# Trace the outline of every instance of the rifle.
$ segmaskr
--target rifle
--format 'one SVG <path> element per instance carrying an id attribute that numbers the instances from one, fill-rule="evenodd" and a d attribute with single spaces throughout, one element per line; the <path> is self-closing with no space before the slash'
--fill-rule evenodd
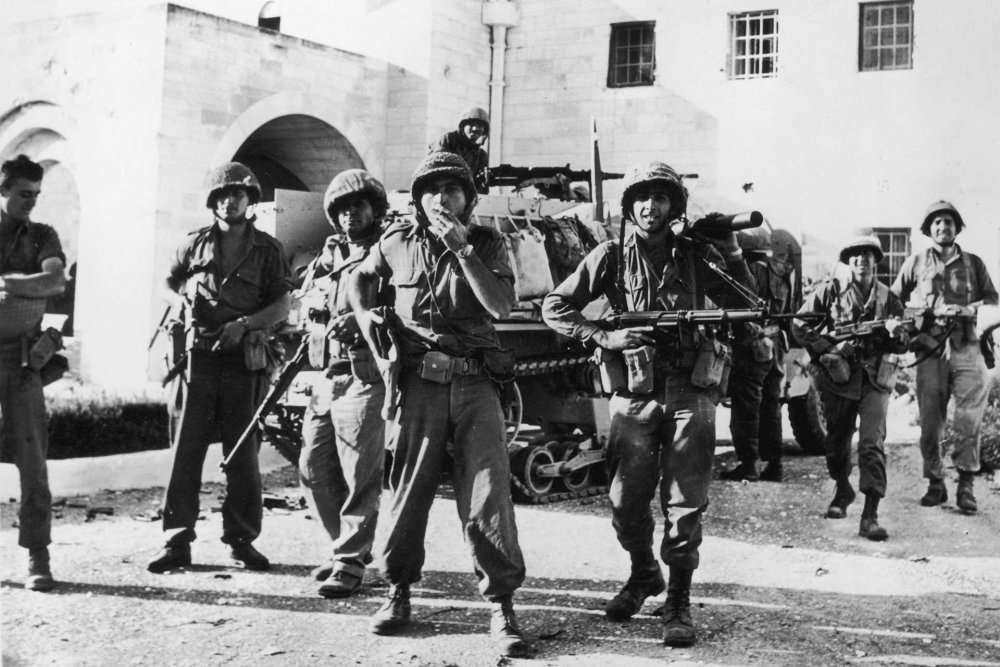
<path id="1" fill-rule="evenodd" d="M 848 324 L 836 325 L 831 333 L 826 334 L 826 336 L 838 342 L 863 338 L 870 337 L 877 333 L 882 332 L 888 333 L 887 324 L 891 319 L 874 320 Z M 899 326 L 909 329 L 917 325 L 917 318 L 907 318 L 899 321 Z"/>
<path id="2" fill-rule="evenodd" d="M 681 324 L 693 324 L 718 325 L 741 322 L 761 323 L 770 320 L 787 320 L 792 319 L 820 321 L 828 316 L 824 313 L 793 313 L 773 314 L 764 309 L 728 309 L 676 311 L 640 311 L 620 313 L 601 320 L 599 324 L 606 328 L 617 329 L 646 326 L 651 326 L 660 331 L 667 331 L 678 328 Z"/>
<path id="3" fill-rule="evenodd" d="M 591 181 L 591 170 L 574 170 L 568 164 L 563 167 L 518 167 L 508 164 L 502 164 L 489 168 L 489 186 L 516 186 L 530 179 L 553 179 L 560 175 L 571 181 Z M 623 173 L 602 172 L 599 173 L 602 180 L 608 180 L 625 178 Z"/>
<path id="4" fill-rule="evenodd" d="M 231 451 L 220 464 L 220 469 L 224 471 L 238 451 L 248 442 L 257 429 L 263 431 L 266 418 L 275 407 L 283 394 L 287 391 L 295 377 L 308 361 L 309 336 L 303 336 L 299 346 L 291 360 L 286 364 L 262 401 L 245 429 Z"/>

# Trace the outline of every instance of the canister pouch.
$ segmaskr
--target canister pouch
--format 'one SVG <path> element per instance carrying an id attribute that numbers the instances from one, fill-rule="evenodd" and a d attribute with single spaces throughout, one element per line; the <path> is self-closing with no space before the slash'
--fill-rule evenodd
<path id="1" fill-rule="evenodd" d="M 626 386 L 630 392 L 638 394 L 648 394 L 653 391 L 654 377 L 654 363 L 656 352 L 654 346 L 646 345 L 638 348 L 627 349 L 622 352 L 626 373 Z"/>
<path id="2" fill-rule="evenodd" d="M 754 360 L 759 363 L 765 363 L 774 359 L 774 343 L 769 337 L 763 337 L 752 340 L 750 346 Z"/>
<path id="3" fill-rule="evenodd" d="M 703 388 L 707 388 L 720 385 L 724 375 L 728 356 L 728 346 L 712 338 L 706 338 L 699 344 L 697 356 L 690 380 L 693 385 Z"/>
<path id="4" fill-rule="evenodd" d="M 366 384 L 374 384 L 382 382 L 382 377 L 375 361 L 374 356 L 367 347 L 359 347 L 347 350 L 352 375 L 358 380 Z"/>
<path id="5" fill-rule="evenodd" d="M 879 387 L 886 390 L 894 390 L 900 366 L 897 355 L 893 354 L 885 354 L 880 358 L 876 375 L 875 384 Z"/>
<path id="6" fill-rule="evenodd" d="M 28 351 L 27 365 L 34 370 L 41 370 L 53 357 L 57 351 L 63 348 L 61 332 L 51 327 L 50 327 L 40 333 L 40 334 L 32 343 Z"/>
<path id="7" fill-rule="evenodd" d="M 621 353 L 599 347 L 594 350 L 593 361 L 598 367 L 603 393 L 611 394 L 627 388 L 624 360 Z"/>
<path id="8" fill-rule="evenodd" d="M 261 329 L 258 329 L 247 332 L 243 339 L 244 364 L 247 370 L 254 371 L 264 370 L 267 366 L 266 337 L 265 331 Z"/>
<path id="9" fill-rule="evenodd" d="M 418 373 L 421 378 L 440 384 L 447 384 L 451 382 L 452 376 L 452 357 L 441 352 L 437 351 L 429 351 L 424 354 L 421 360 Z"/>
<path id="10" fill-rule="evenodd" d="M 508 381 L 512 380 L 514 376 L 515 354 L 513 350 L 507 349 L 486 349 L 482 351 L 483 359 L 483 365 L 489 377 L 494 380 L 500 382 Z"/>
<path id="11" fill-rule="evenodd" d="M 819 359 L 820 366 L 825 369 L 831 380 L 836 384 L 845 384 L 850 380 L 851 374 L 850 364 L 842 356 L 830 353 L 821 355 Z"/>

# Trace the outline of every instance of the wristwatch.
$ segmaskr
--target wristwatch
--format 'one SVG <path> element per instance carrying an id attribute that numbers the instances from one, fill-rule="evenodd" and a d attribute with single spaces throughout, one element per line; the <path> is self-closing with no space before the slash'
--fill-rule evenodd
<path id="1" fill-rule="evenodd" d="M 466 259 L 473 254 L 473 249 L 472 245 L 467 243 L 464 247 L 454 252 L 459 259 Z"/>

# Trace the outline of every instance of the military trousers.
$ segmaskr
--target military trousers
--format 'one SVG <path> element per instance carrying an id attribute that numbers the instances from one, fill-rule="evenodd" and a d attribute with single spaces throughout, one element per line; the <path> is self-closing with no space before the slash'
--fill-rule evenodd
<path id="1" fill-rule="evenodd" d="M 47 417 L 43 393 L 43 386 L 38 371 L 21 367 L 21 346 L 19 341 L 0 344 L 0 448 L 5 454 L 4 459 L 12 458 L 18 470 L 21 491 L 19 515 L 19 545 L 29 549 L 47 547 L 51 541 L 51 494 L 48 482 L 46 459 L 49 445 Z"/>
<path id="2" fill-rule="evenodd" d="M 174 461 L 163 505 L 163 528 L 167 546 L 185 546 L 196 538 L 195 526 L 198 519 L 202 471 L 208 448 L 216 435 L 221 438 L 223 455 L 227 457 L 252 418 L 266 385 L 266 377 L 262 372 L 246 370 L 242 348 L 226 352 L 192 351 L 174 443 Z M 226 468 L 226 492 L 222 507 L 223 542 L 232 545 L 251 543 L 261 531 L 263 509 L 262 486 L 258 457 L 260 444 L 259 433 L 255 432 Z"/>
<path id="3" fill-rule="evenodd" d="M 846 397 L 820 387 L 820 396 L 827 428 L 827 437 L 825 443 L 826 462 L 829 475 L 834 480 L 849 478 L 852 471 L 851 447 L 854 434 L 858 431 L 858 452 L 859 488 L 862 493 L 882 498 L 886 491 L 886 460 L 884 446 L 889 393 L 875 388 L 866 375 L 861 381 L 860 399 Z"/>
<path id="4" fill-rule="evenodd" d="M 665 532 L 659 555 L 668 566 L 694 570 L 699 564 L 699 548 L 702 541 L 702 516 L 709 502 L 708 494 L 714 457 L 716 410 L 720 395 L 718 387 L 703 389 L 689 383 L 689 373 L 667 375 L 665 388 L 657 388 L 650 396 L 618 391 L 610 400 L 609 471 L 611 482 L 609 493 L 612 509 L 612 522 L 620 544 L 630 555 L 635 576 L 641 574 L 636 569 L 658 567 L 652 555 L 654 524 L 650 506 L 659 488 L 661 510 L 666 519 Z"/>
<path id="5" fill-rule="evenodd" d="M 302 428 L 303 446 L 299 459 L 300 481 L 307 490 L 325 531 L 332 541 L 332 559 L 334 570 L 362 577 L 366 566 L 372 561 L 372 546 L 375 535 L 384 465 L 385 437 L 385 423 L 380 414 L 385 392 L 382 382 L 367 384 L 348 374 L 334 376 L 329 384 L 321 382 L 314 386 L 314 391 L 329 391 L 328 399 L 306 410 Z"/>
<path id="6" fill-rule="evenodd" d="M 449 450 L 453 459 L 453 479 L 456 505 L 465 540 L 472 552 L 473 566 L 481 595 L 488 599 L 510 594 L 522 584 L 525 576 L 525 565 L 519 545 L 510 486 L 510 471 L 506 443 L 506 431 L 497 388 L 491 380 L 481 375 L 455 375 L 447 385 L 421 379 L 415 370 L 405 369 L 400 380 L 401 402 L 394 430 L 389 440 L 394 451 L 390 474 L 388 507 L 383 507 L 379 521 L 383 547 L 380 563 L 383 576 L 392 584 L 409 584 L 420 580 L 425 559 L 425 537 L 429 513 Z"/>
<path id="7" fill-rule="evenodd" d="M 731 402 L 730 427 L 734 449 L 738 459 L 744 463 L 753 463 L 759 460 L 769 461 L 780 460 L 782 451 L 782 430 L 780 397 L 782 379 L 784 375 L 783 364 L 777 357 L 767 362 L 758 362 L 754 360 L 750 351 L 746 349 L 739 349 L 734 355 L 734 364 L 729 381 L 729 394 Z"/>
<path id="8" fill-rule="evenodd" d="M 980 467 L 981 426 L 987 403 L 990 386 L 990 374 L 977 342 L 970 342 L 954 348 L 950 342 L 943 356 L 928 358 L 916 366 L 916 386 L 921 428 L 920 444 L 923 460 L 923 477 L 933 480 L 941 480 L 945 477 L 941 440 L 941 433 L 947 421 L 947 410 L 949 399 L 954 398 L 952 425 L 955 434 L 951 459 L 959 471 L 977 472 Z"/>

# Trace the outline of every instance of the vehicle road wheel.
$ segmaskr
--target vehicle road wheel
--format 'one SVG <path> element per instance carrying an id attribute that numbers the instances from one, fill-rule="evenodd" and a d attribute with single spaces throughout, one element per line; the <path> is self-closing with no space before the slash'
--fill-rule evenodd
<path id="1" fill-rule="evenodd" d="M 823 455 L 825 451 L 826 426 L 818 391 L 811 385 L 806 395 L 793 398 L 788 401 L 788 414 L 793 433 L 797 442 L 806 455 Z"/>
<path id="2" fill-rule="evenodd" d="M 561 477 L 560 480 L 567 491 L 575 493 L 581 491 L 589 486 L 591 482 L 591 470 L 592 466 L 586 466 Z M 562 444 L 559 461 L 566 461 L 574 457 L 579 451 L 579 444 L 573 441 L 569 441 Z"/>
<path id="3" fill-rule="evenodd" d="M 552 490 L 554 478 L 550 477 L 542 477 L 537 474 L 537 467 L 554 463 L 554 458 L 548 446 L 529 446 L 517 452 L 512 462 L 512 472 L 528 491 L 537 496 L 544 496 Z M 525 495 L 516 485 L 512 488 L 521 496 Z M 530 501 L 536 498 L 523 498 Z"/>

